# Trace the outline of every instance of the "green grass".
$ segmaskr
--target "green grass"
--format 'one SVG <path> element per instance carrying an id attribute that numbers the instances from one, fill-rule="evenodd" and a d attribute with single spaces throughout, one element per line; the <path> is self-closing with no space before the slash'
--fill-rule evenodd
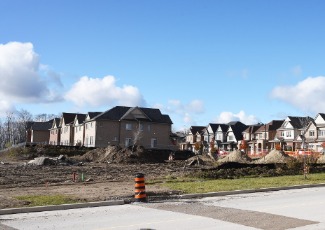
<path id="1" fill-rule="evenodd" d="M 276 187 L 289 186 L 307 184 L 314 184 L 325 183 L 325 173 L 319 173 L 317 174 L 309 174 L 305 180 L 303 175 L 288 176 L 270 177 L 249 178 L 231 179 L 226 179 L 208 180 L 188 178 L 181 178 L 173 180 L 168 180 L 161 185 L 173 190 L 181 191 L 184 193 L 202 193 L 224 191 L 243 190 Z"/>
<path id="2" fill-rule="evenodd" d="M 31 203 L 27 206 L 38 206 L 57 205 L 71 203 L 76 203 L 79 201 L 77 200 L 67 196 L 61 195 L 31 195 L 29 196 L 19 196 L 15 197 L 15 199 L 29 202 Z"/>

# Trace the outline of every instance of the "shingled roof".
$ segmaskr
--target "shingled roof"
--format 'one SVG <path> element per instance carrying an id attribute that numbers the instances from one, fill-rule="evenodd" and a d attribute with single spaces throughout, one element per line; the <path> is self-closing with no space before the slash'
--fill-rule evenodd
<path id="1" fill-rule="evenodd" d="M 53 123 L 53 119 L 45 122 L 32 122 L 29 124 L 29 128 L 27 128 L 35 131 L 37 130 L 38 131 L 45 131 L 51 129 Z"/>
<path id="2" fill-rule="evenodd" d="M 203 129 L 207 128 L 204 126 L 192 126 L 190 127 L 190 131 L 194 136 L 198 131 L 200 134 L 203 130 Z"/>
<path id="3" fill-rule="evenodd" d="M 86 118 L 86 114 L 77 114 L 75 118 L 78 120 L 78 124 L 82 124 L 85 120 Z"/>
<path id="4" fill-rule="evenodd" d="M 239 121 L 234 121 L 236 122 L 230 122 L 227 124 L 231 127 L 234 134 L 237 140 L 242 140 L 243 138 L 242 132 L 243 132 L 247 127 L 248 126 Z"/>
<path id="5" fill-rule="evenodd" d="M 102 113 L 101 113 L 93 118 L 92 120 L 111 120 L 120 121 L 123 117 L 129 110 L 133 108 L 137 108 L 141 110 L 149 119 L 151 122 L 172 124 L 172 122 L 169 116 L 170 115 L 162 114 L 161 113 L 159 109 L 152 108 L 136 107 L 116 106 Z"/>
<path id="6" fill-rule="evenodd" d="M 72 124 L 73 123 L 75 118 L 77 114 L 78 113 L 64 113 L 66 112 L 62 113 L 62 118 L 63 118 L 66 125 L 68 124 Z"/>
<path id="7" fill-rule="evenodd" d="M 313 121 L 313 118 L 309 117 L 310 116 L 304 117 L 298 117 L 288 116 L 288 117 L 290 120 L 291 125 L 295 128 L 300 129 L 305 127 L 310 123 L 308 122 Z"/>

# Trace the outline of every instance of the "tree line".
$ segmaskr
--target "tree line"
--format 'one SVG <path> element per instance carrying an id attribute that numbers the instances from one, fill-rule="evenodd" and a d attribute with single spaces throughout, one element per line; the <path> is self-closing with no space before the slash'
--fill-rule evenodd
<path id="1" fill-rule="evenodd" d="M 27 110 L 21 109 L 22 110 L 11 112 L 6 112 L 5 116 L 0 119 L 0 150 L 15 145 L 26 142 L 26 130 L 29 122 L 42 122 L 50 120 L 56 117 L 60 117 L 60 115 L 50 114 L 44 114 L 46 113 L 34 115 Z"/>

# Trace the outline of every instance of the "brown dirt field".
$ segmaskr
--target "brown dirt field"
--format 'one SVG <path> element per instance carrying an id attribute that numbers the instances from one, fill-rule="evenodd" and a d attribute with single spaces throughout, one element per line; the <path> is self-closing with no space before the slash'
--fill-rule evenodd
<path id="1" fill-rule="evenodd" d="M 44 166 L 30 165 L 25 162 L 6 162 L 6 164 L 0 164 L 0 208 L 10 208 L 18 206 L 24 206 L 24 202 L 18 201 L 13 197 L 25 195 L 38 195 L 61 194 L 71 196 L 83 202 L 109 200 L 107 199 L 132 198 L 134 195 L 134 178 L 137 173 L 144 173 L 146 181 L 153 180 L 162 181 L 169 177 L 177 177 L 184 174 L 184 167 L 185 161 L 175 161 L 173 162 L 148 164 L 136 164 L 96 163 L 92 162 L 86 163 L 82 166 L 76 166 L 68 165 L 62 166 L 54 165 Z M 148 197 L 157 195 L 177 193 L 177 191 L 171 191 L 163 187 L 156 183 L 151 185 L 147 182 L 146 187 L 146 192 Z M 73 173 L 76 172 L 76 181 L 73 180 Z M 84 179 L 82 182 L 82 174 Z"/>

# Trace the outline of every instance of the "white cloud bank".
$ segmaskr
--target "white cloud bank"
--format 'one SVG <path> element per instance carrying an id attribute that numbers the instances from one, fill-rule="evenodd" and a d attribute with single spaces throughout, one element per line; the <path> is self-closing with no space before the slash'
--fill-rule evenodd
<path id="1" fill-rule="evenodd" d="M 40 69 L 39 56 L 34 51 L 33 45 L 30 43 L 10 42 L 6 44 L 0 44 L 0 79 L 1 77 L 0 86 L 0 103 L 1 105 L 0 112 L 4 112 L 12 109 L 16 103 L 48 103 L 61 100 L 60 96 L 57 95 L 54 90 L 49 88 L 50 80 L 40 74 Z M 58 75 L 56 81 L 60 81 Z"/>
<path id="2" fill-rule="evenodd" d="M 116 84 L 116 79 L 112 76 L 106 76 L 102 78 L 92 78 L 85 76 L 79 79 L 66 94 L 65 97 L 66 100 L 71 101 L 79 107 L 87 106 L 91 106 L 95 107 L 100 106 L 116 105 L 131 106 L 145 106 L 145 101 L 139 90 L 135 87 L 130 85 L 125 85 L 122 87 L 118 87 Z"/>
<path id="3" fill-rule="evenodd" d="M 291 86 L 279 86 L 273 89 L 271 93 L 271 97 L 278 99 L 306 112 L 310 112 L 317 113 L 325 111 L 325 76 L 319 76 L 317 77 L 309 77 L 304 80 L 299 82 L 295 85 Z"/>
<path id="4" fill-rule="evenodd" d="M 243 111 L 241 111 L 237 114 L 235 114 L 231 112 L 221 112 L 219 116 L 213 120 L 213 123 L 228 123 L 232 121 L 239 121 L 247 125 L 257 124 L 259 122 L 257 118 L 255 116 L 251 115 L 245 115 L 247 114 Z"/>

